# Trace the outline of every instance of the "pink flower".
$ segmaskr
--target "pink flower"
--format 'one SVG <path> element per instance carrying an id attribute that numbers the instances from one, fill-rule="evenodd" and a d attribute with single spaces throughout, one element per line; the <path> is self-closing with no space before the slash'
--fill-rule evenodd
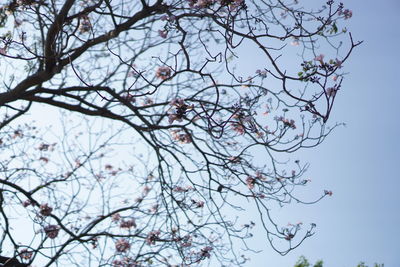
<path id="1" fill-rule="evenodd" d="M 177 187 L 174 187 L 173 191 L 176 192 L 189 192 L 187 191 L 192 190 L 192 187 L 190 186 L 186 186 L 188 187 L 184 188 L 180 186 L 175 186 Z"/>
<path id="2" fill-rule="evenodd" d="M 168 114 L 168 120 L 169 124 L 171 124 L 175 121 L 181 122 L 183 121 L 182 118 L 181 118 L 175 114 Z"/>
<path id="3" fill-rule="evenodd" d="M 257 74 L 262 78 L 266 78 L 267 76 L 267 71 L 266 70 L 262 70 L 258 69 L 256 72 L 256 74 Z"/>
<path id="4" fill-rule="evenodd" d="M 44 227 L 44 231 L 48 238 L 49 237 L 50 239 L 54 239 L 58 236 L 59 230 L 59 226 L 55 225 L 49 225 Z"/>
<path id="5" fill-rule="evenodd" d="M 282 116 L 278 117 L 275 117 L 275 120 L 280 121 L 284 124 L 284 126 L 288 127 L 292 129 L 296 129 L 295 121 L 292 118 L 291 120 L 287 119 Z"/>
<path id="6" fill-rule="evenodd" d="M 295 37 L 292 41 L 291 44 L 293 46 L 299 46 L 300 44 L 299 39 Z"/>
<path id="7" fill-rule="evenodd" d="M 106 164 L 105 167 L 106 170 L 112 170 L 113 168 L 113 166 L 109 164 Z"/>
<path id="8" fill-rule="evenodd" d="M 257 131 L 256 133 L 256 137 L 259 139 L 263 138 L 265 134 L 264 133 L 264 132 Z"/>
<path id="9" fill-rule="evenodd" d="M 191 136 L 187 133 L 181 133 L 180 130 L 172 130 L 171 133 L 173 140 L 178 141 L 182 144 L 187 144 L 192 142 Z"/>
<path id="10" fill-rule="evenodd" d="M 86 15 L 82 15 L 80 19 L 80 23 L 79 28 L 80 33 L 85 33 L 90 31 L 91 27 L 91 23 L 89 17 Z"/>
<path id="11" fill-rule="evenodd" d="M 240 163 L 240 159 L 241 158 L 232 156 L 227 159 L 232 163 Z"/>
<path id="12" fill-rule="evenodd" d="M 153 231 L 151 232 L 147 235 L 146 242 L 148 245 L 154 245 L 159 238 L 160 232 L 161 231 Z"/>
<path id="13" fill-rule="evenodd" d="M 39 145 L 38 149 L 41 151 L 48 151 L 50 147 L 50 145 L 48 144 L 43 143 Z"/>
<path id="14" fill-rule="evenodd" d="M 112 221 L 115 222 L 119 221 L 121 218 L 120 214 L 118 213 L 116 213 L 112 215 L 111 218 Z"/>
<path id="15" fill-rule="evenodd" d="M 234 11 L 238 9 L 239 9 L 239 7 L 243 5 L 244 1 L 245 0 L 233 0 L 231 4 L 229 5 L 229 9 L 230 11 Z"/>
<path id="16" fill-rule="evenodd" d="M 133 227 L 134 228 L 138 227 L 137 226 L 135 220 L 136 219 L 131 218 L 133 219 L 127 220 L 126 221 L 124 220 L 120 223 L 120 227 L 123 228 L 129 229 Z"/>
<path id="17" fill-rule="evenodd" d="M 4 48 L 0 48 L 0 55 L 6 55 L 7 54 L 7 50 L 5 46 Z"/>
<path id="18" fill-rule="evenodd" d="M 337 89 L 332 87 L 328 88 L 327 88 L 326 92 L 328 96 L 332 97 L 336 95 Z"/>
<path id="19" fill-rule="evenodd" d="M 146 196 L 151 190 L 152 189 L 148 186 L 144 186 L 143 189 L 143 193 L 142 191 L 143 195 L 145 195 Z"/>
<path id="20" fill-rule="evenodd" d="M 323 63 L 324 55 L 322 54 L 319 55 L 314 58 L 315 61 L 319 61 L 322 65 Z"/>
<path id="21" fill-rule="evenodd" d="M 155 213 L 158 211 L 159 206 L 160 205 L 156 204 L 152 206 L 150 210 L 150 212 Z"/>
<path id="22" fill-rule="evenodd" d="M 351 10 L 347 9 L 346 9 L 342 11 L 338 11 L 340 12 L 337 14 L 342 15 L 344 16 L 344 19 L 350 19 L 352 16 L 353 15 Z"/>
<path id="23" fill-rule="evenodd" d="M 40 214 L 44 216 L 48 216 L 52 214 L 51 213 L 53 209 L 52 207 L 51 209 L 50 205 L 49 207 L 47 203 L 40 205 Z"/>
<path id="24" fill-rule="evenodd" d="M 139 265 L 139 263 L 133 260 L 133 259 L 129 257 L 125 257 L 121 260 L 114 260 L 112 263 L 114 267 L 139 267 L 143 265 Z"/>
<path id="25" fill-rule="evenodd" d="M 165 66 L 162 66 L 158 68 L 156 72 L 156 77 L 161 79 L 164 80 L 168 79 L 171 75 L 171 70 L 170 68 Z"/>
<path id="26" fill-rule="evenodd" d="M 117 252 L 125 252 L 129 250 L 131 246 L 127 240 L 123 238 L 120 239 L 116 241 L 118 242 L 115 243 L 115 247 Z"/>
<path id="27" fill-rule="evenodd" d="M 203 247 L 205 248 L 201 249 L 201 256 L 203 257 L 210 258 L 211 254 L 210 253 L 211 250 L 212 252 L 213 248 L 209 246 L 206 246 L 208 247 Z"/>
<path id="28" fill-rule="evenodd" d="M 163 30 L 158 30 L 158 33 L 160 37 L 164 39 L 167 38 L 168 32 L 169 31 Z"/>
<path id="29" fill-rule="evenodd" d="M 211 5 L 211 2 L 207 0 L 198 0 L 197 3 L 198 4 L 194 7 L 200 8 L 204 8 L 208 6 L 210 3 Z"/>
<path id="30" fill-rule="evenodd" d="M 335 64 L 336 67 L 341 68 L 342 66 L 342 61 L 338 59 L 336 59 Z"/>
<path id="31" fill-rule="evenodd" d="M 196 204 L 197 207 L 200 208 L 204 207 L 204 203 L 205 205 L 204 201 L 198 201 Z"/>
<path id="32" fill-rule="evenodd" d="M 33 205 L 31 201 L 30 200 L 26 200 L 22 203 L 23 207 L 27 207 L 31 205 Z"/>
<path id="33" fill-rule="evenodd" d="M 325 190 L 324 193 L 326 195 L 332 196 L 333 192 L 329 190 Z"/>
<path id="34" fill-rule="evenodd" d="M 256 181 L 253 177 L 249 176 L 246 178 L 246 183 L 249 189 L 254 189 L 254 184 L 255 186 Z"/>
<path id="35" fill-rule="evenodd" d="M 289 234 L 285 236 L 285 240 L 289 241 L 293 239 L 294 235 L 295 234 Z"/>
<path id="36" fill-rule="evenodd" d="M 183 100 L 179 98 L 174 98 L 170 103 L 170 105 L 174 107 L 174 113 L 169 114 L 168 116 L 169 124 L 171 124 L 175 121 L 181 122 L 188 110 L 192 110 L 194 107 L 194 105 L 187 105 Z"/>
<path id="37" fill-rule="evenodd" d="M 234 131 L 241 135 L 243 135 L 245 133 L 245 129 L 244 128 L 241 124 L 234 122 L 235 123 L 231 123 L 231 127 L 232 127 Z"/>
<path id="38" fill-rule="evenodd" d="M 257 197 L 261 199 L 264 199 L 265 198 L 265 194 L 261 193 L 257 193 L 256 196 Z"/>

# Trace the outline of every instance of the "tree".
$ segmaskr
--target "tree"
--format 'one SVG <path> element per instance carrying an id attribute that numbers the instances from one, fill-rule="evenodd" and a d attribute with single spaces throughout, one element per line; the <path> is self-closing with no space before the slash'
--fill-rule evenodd
<path id="1" fill-rule="evenodd" d="M 294 267 L 309 267 L 311 266 L 308 260 L 303 256 L 301 256 L 298 260 Z M 323 261 L 321 260 L 319 260 L 312 266 L 317 267 L 323 267 Z M 364 262 L 360 262 L 357 266 L 358 267 L 368 267 Z M 384 264 L 379 264 L 375 263 L 374 266 L 375 267 L 384 267 Z"/>
<path id="2" fill-rule="evenodd" d="M 295 267 L 309 267 L 311 266 L 308 260 L 303 256 L 301 256 L 298 260 L 294 266 Z M 323 267 L 323 261 L 321 260 L 317 261 L 313 266 L 314 267 Z"/>
<path id="3" fill-rule="evenodd" d="M 327 190 L 311 203 L 302 202 L 294 190 L 309 183 L 303 176 L 308 165 L 296 159 L 287 160 L 287 155 L 300 149 L 318 146 L 338 124 L 328 127 L 327 123 L 345 75 L 342 68 L 357 45 L 343 23 L 352 16 L 352 11 L 330 0 L 320 8 L 303 6 L 300 1 L 210 0 L 143 0 L 139 1 L 109 0 L 11 0 L 0 7 L 1 55 L 0 63 L 3 86 L 0 93 L 1 125 L 1 198 L 2 256 L 27 264 L 75 266 L 173 266 L 218 262 L 222 265 L 240 266 L 246 263 L 247 240 L 256 224 L 263 229 L 267 240 L 277 252 L 285 255 L 313 234 L 315 225 L 305 227 L 300 223 L 280 227 L 269 212 L 272 207 L 293 202 L 312 204 L 333 193 Z M 43 123 L 59 111 L 60 127 L 44 128 Z M 44 107 L 48 107 L 35 124 L 29 116 Z M 250 57 L 264 59 L 248 67 Z M 249 206 L 254 217 L 250 218 L 245 213 Z"/>

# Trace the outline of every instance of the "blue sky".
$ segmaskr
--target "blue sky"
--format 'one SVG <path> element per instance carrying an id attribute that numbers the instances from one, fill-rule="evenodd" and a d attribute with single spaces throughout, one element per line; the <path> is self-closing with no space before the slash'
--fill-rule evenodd
<path id="1" fill-rule="evenodd" d="M 337 129 L 320 147 L 300 153 L 302 160 L 310 162 L 311 166 L 307 175 L 313 178 L 312 185 L 307 187 L 304 198 L 316 196 L 324 189 L 333 190 L 333 196 L 311 206 L 294 206 L 277 211 L 278 216 L 314 222 L 318 225 L 317 233 L 300 247 L 288 255 L 283 257 L 276 254 L 264 243 L 257 246 L 265 251 L 253 257 L 248 266 L 261 266 L 282 267 L 293 266 L 300 255 L 305 255 L 312 262 L 323 258 L 326 267 L 355 267 L 361 260 L 371 265 L 375 262 L 384 263 L 386 267 L 400 267 L 400 246 L 397 239 L 400 235 L 400 193 L 400 177 L 398 168 L 400 163 L 400 122 L 399 117 L 400 95 L 398 63 L 400 59 L 399 45 L 400 41 L 400 29 L 398 28 L 400 1 L 395 0 L 379 1 L 365 0 L 363 1 L 345 1 L 345 6 L 353 11 L 353 17 L 349 22 L 348 28 L 353 34 L 354 40 L 364 40 L 363 44 L 355 50 L 350 60 L 345 67 L 351 73 L 346 78 L 342 89 L 337 99 L 336 108 L 330 118 L 331 122 L 345 122 L 348 126 Z"/>

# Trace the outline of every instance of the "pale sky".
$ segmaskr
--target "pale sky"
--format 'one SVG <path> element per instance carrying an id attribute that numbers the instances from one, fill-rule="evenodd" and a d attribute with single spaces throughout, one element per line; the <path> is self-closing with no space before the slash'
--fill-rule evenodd
<path id="1" fill-rule="evenodd" d="M 355 50 L 351 58 L 345 67 L 350 73 L 346 78 L 337 100 L 336 107 L 331 117 L 331 122 L 345 122 L 348 126 L 339 128 L 319 147 L 301 153 L 302 159 L 310 162 L 311 166 L 307 175 L 314 179 L 305 191 L 305 198 L 319 195 L 322 189 L 329 189 L 333 191 L 333 196 L 311 206 L 302 206 L 298 205 L 282 209 L 277 215 L 290 220 L 313 222 L 317 223 L 317 233 L 305 242 L 302 246 L 283 257 L 276 254 L 265 244 L 259 244 L 258 248 L 264 248 L 263 252 L 254 257 L 248 266 L 292 267 L 300 255 L 304 255 L 313 263 L 320 258 L 325 261 L 324 267 L 352 267 L 363 261 L 372 266 L 374 262 L 384 263 L 386 267 L 400 267 L 400 246 L 397 239 L 400 235 L 400 177 L 398 168 L 400 163 L 400 122 L 399 118 L 400 94 L 398 66 L 400 58 L 399 46 L 400 40 L 399 18 L 400 0 L 375 1 L 371 0 L 358 1 L 344 1 L 347 8 L 353 9 L 353 18 L 348 21 L 348 28 L 353 34 L 354 40 L 364 40 L 363 44 Z"/>

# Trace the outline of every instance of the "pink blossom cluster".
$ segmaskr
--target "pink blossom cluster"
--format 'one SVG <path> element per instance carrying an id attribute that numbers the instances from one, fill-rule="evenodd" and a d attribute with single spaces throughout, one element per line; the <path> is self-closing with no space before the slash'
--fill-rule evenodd
<path id="1" fill-rule="evenodd" d="M 319 55 L 314 58 L 315 61 L 319 61 L 322 65 L 323 63 L 324 55 L 322 54 Z"/>
<path id="2" fill-rule="evenodd" d="M 43 216 L 47 216 L 51 215 L 51 213 L 53 209 L 52 207 L 51 209 L 50 205 L 49 207 L 47 203 L 40 205 L 40 209 L 39 213 Z"/>
<path id="3" fill-rule="evenodd" d="M 117 222 L 121 219 L 121 215 L 118 213 L 116 213 L 111 216 L 111 221 L 116 222 Z"/>
<path id="4" fill-rule="evenodd" d="M 232 129 L 239 134 L 242 135 L 245 133 L 245 129 L 243 125 L 240 123 L 236 122 L 232 122 L 231 125 Z"/>
<path id="5" fill-rule="evenodd" d="M 336 67 L 341 68 L 342 66 L 343 61 L 342 63 L 342 61 L 336 58 L 335 65 Z"/>
<path id="6" fill-rule="evenodd" d="M 186 248 L 191 247 L 192 245 L 192 237 L 189 235 L 187 235 L 182 238 L 178 238 L 181 243 L 180 244 L 181 247 Z"/>
<path id="7" fill-rule="evenodd" d="M 343 15 L 344 17 L 344 19 L 349 19 L 351 18 L 353 14 L 351 10 L 347 9 L 343 10 L 341 10 L 337 13 L 340 15 Z"/>
<path id="8" fill-rule="evenodd" d="M 49 144 L 43 143 L 39 145 L 38 150 L 43 151 L 54 151 L 54 145 L 55 147 L 56 143 L 52 144 Z"/>
<path id="9" fill-rule="evenodd" d="M 121 260 L 115 260 L 111 263 L 114 264 L 111 266 L 116 267 L 137 267 L 142 266 L 137 262 L 132 259 L 133 258 L 127 257 L 125 257 Z"/>
<path id="10" fill-rule="evenodd" d="M 174 22 L 176 19 L 176 17 L 172 15 L 171 16 L 165 15 L 164 15 L 159 19 L 162 21 Z"/>
<path id="11" fill-rule="evenodd" d="M 83 15 L 80 17 L 80 21 L 79 28 L 80 33 L 85 33 L 90 31 L 91 27 L 91 23 L 89 18 L 88 15 Z"/>
<path id="12" fill-rule="evenodd" d="M 261 193 L 256 193 L 255 196 L 256 198 L 263 199 L 266 197 L 265 194 Z"/>
<path id="13" fill-rule="evenodd" d="M 255 176 L 255 178 L 261 180 L 261 181 L 265 181 L 266 179 L 266 178 L 260 171 L 256 171 Z"/>
<path id="14" fill-rule="evenodd" d="M 296 129 L 295 121 L 292 118 L 291 120 L 287 119 L 282 116 L 278 117 L 276 117 L 274 118 L 278 121 L 281 121 L 284 125 L 284 126 L 288 127 L 292 129 Z"/>
<path id="15" fill-rule="evenodd" d="M 329 190 L 324 190 L 324 194 L 327 195 L 332 196 L 333 194 L 333 192 Z"/>
<path id="16" fill-rule="evenodd" d="M 198 208 L 200 208 L 204 207 L 205 202 L 203 201 L 197 201 L 192 199 L 192 203 Z"/>
<path id="17" fill-rule="evenodd" d="M 226 6 L 230 8 L 228 9 L 231 11 L 237 10 L 239 7 L 243 6 L 245 1 L 243 0 L 188 0 L 190 8 L 207 8 L 213 5 L 214 4 L 218 3 L 222 6 Z"/>
<path id="18" fill-rule="evenodd" d="M 59 226 L 55 225 L 48 225 L 44 227 L 44 231 L 47 237 L 49 237 L 51 239 L 55 239 L 58 235 L 60 229 Z"/>
<path id="19" fill-rule="evenodd" d="M 299 38 L 295 37 L 294 37 L 291 43 L 292 46 L 299 46 L 300 45 Z"/>
<path id="20" fill-rule="evenodd" d="M 205 246 L 207 247 L 202 248 L 200 253 L 201 257 L 206 258 L 210 258 L 211 254 L 210 253 L 213 249 L 213 248 L 209 246 Z"/>
<path id="21" fill-rule="evenodd" d="M 179 186 L 175 186 L 173 189 L 174 192 L 187 192 L 193 189 L 193 187 L 191 186 L 183 187 Z"/>
<path id="22" fill-rule="evenodd" d="M 265 133 L 260 131 L 257 131 L 256 134 L 256 138 L 261 139 L 265 136 Z"/>
<path id="23" fill-rule="evenodd" d="M 190 7 L 195 8 L 205 8 L 210 6 L 216 2 L 215 0 L 188 0 L 189 4 Z"/>
<path id="24" fill-rule="evenodd" d="M 187 144 L 192 142 L 191 136 L 187 133 L 186 132 L 182 133 L 181 130 L 172 130 L 171 133 L 173 140 L 178 141 L 183 144 Z"/>
<path id="25" fill-rule="evenodd" d="M 267 73 L 269 73 L 265 70 L 262 70 L 258 69 L 257 71 L 256 69 L 256 74 L 262 78 L 266 78 L 267 77 Z"/>
<path id="26" fill-rule="evenodd" d="M 166 39 L 168 34 L 168 31 L 166 30 L 158 30 L 158 34 L 161 38 Z"/>
<path id="27" fill-rule="evenodd" d="M 149 210 L 149 212 L 154 213 L 156 213 L 158 211 L 159 205 L 157 204 L 153 205 Z"/>
<path id="28" fill-rule="evenodd" d="M 170 104 L 174 109 L 173 108 L 173 113 L 168 114 L 169 124 L 171 124 L 175 121 L 181 122 L 188 110 L 192 110 L 194 107 L 194 105 L 190 105 L 190 106 L 185 103 L 183 99 L 178 98 L 174 98 L 170 103 Z"/>
<path id="29" fill-rule="evenodd" d="M 328 96 L 332 97 L 336 95 L 337 91 L 337 89 L 333 87 L 329 87 L 331 88 L 327 88 L 326 93 Z"/>
<path id="30" fill-rule="evenodd" d="M 249 175 L 246 179 L 246 184 L 248 188 L 252 190 L 252 188 L 253 190 L 256 183 L 256 179 L 254 177 L 250 176 Z"/>
<path id="31" fill-rule="evenodd" d="M 2 47 L 4 48 L 0 48 L 0 55 L 7 55 L 7 47 Z"/>
<path id="32" fill-rule="evenodd" d="M 133 219 L 126 220 L 122 220 L 120 224 L 120 228 L 122 228 L 129 229 L 133 227 L 134 228 L 136 228 L 137 227 L 135 219 L 131 218 Z"/>
<path id="33" fill-rule="evenodd" d="M 242 5 L 243 6 L 245 1 L 243 0 L 231 0 L 229 5 L 229 10 L 232 11 L 239 9 Z M 221 3 L 226 2 L 227 2 L 226 0 L 222 0 Z"/>
<path id="34" fill-rule="evenodd" d="M 156 77 L 161 79 L 164 80 L 168 79 L 171 75 L 171 69 L 169 67 L 165 66 L 162 66 L 158 67 L 158 68 L 156 72 Z"/>
<path id="35" fill-rule="evenodd" d="M 120 238 L 122 239 L 117 240 L 115 244 L 116 251 L 119 252 L 125 252 L 129 250 L 131 246 L 129 242 L 124 238 Z"/>
<path id="36" fill-rule="evenodd" d="M 22 206 L 25 207 L 27 207 L 31 205 L 35 205 L 29 200 L 26 200 L 22 202 Z"/>
<path id="37" fill-rule="evenodd" d="M 290 233 L 288 233 L 285 237 L 284 236 L 285 240 L 289 241 L 293 239 L 294 238 L 294 234 Z"/>
<path id="38" fill-rule="evenodd" d="M 227 159 L 232 163 L 240 163 L 240 157 L 238 157 L 232 156 Z"/>
<path id="39" fill-rule="evenodd" d="M 160 232 L 158 229 L 157 231 L 153 231 L 149 233 L 148 234 L 146 239 L 146 243 L 149 245 L 154 245 L 159 238 Z"/>

